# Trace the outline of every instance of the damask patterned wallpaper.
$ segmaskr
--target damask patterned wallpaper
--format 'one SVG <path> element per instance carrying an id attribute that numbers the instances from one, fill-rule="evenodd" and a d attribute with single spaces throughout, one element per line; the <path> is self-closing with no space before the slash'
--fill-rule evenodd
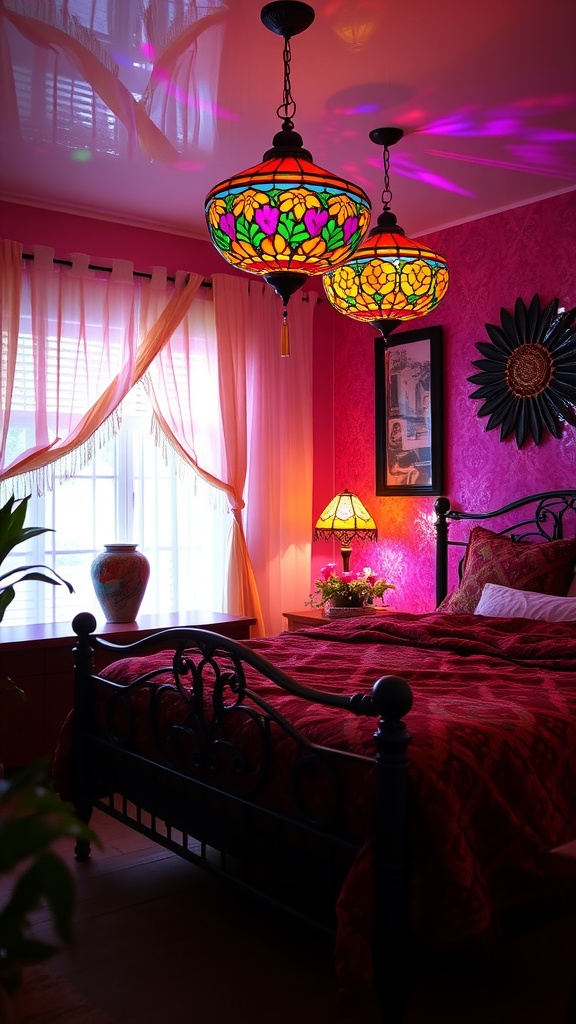
<path id="1" fill-rule="evenodd" d="M 471 361 L 480 357 L 474 343 L 488 340 L 485 322 L 499 324 L 501 306 L 512 312 L 518 296 L 527 304 L 537 292 L 543 307 L 556 297 L 567 310 L 576 306 L 576 190 L 436 233 L 423 240 L 446 256 L 451 270 L 450 291 L 432 315 L 406 324 L 406 329 L 443 325 L 444 379 L 444 492 L 456 507 L 481 511 L 497 508 L 524 495 L 563 486 L 576 487 L 576 428 L 564 424 L 560 440 L 546 434 L 539 447 L 529 439 L 519 451 L 513 435 L 501 443 L 499 429 L 485 430 L 487 419 L 477 417 L 481 402 L 468 398 L 475 387 L 465 379 L 475 372 Z M 387 603 L 399 611 L 426 612 L 434 608 L 434 498 L 400 497 L 375 497 L 374 343 L 372 330 L 339 316 L 334 334 L 334 427 L 335 491 L 346 487 L 358 494 L 375 517 L 380 534 L 377 544 L 353 543 L 351 568 L 356 570 L 370 564 L 398 586 Z"/>

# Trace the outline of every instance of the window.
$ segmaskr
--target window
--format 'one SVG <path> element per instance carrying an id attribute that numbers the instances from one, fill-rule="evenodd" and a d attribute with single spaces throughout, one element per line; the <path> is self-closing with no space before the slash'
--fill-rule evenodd
<path id="1" fill-rule="evenodd" d="M 101 625 L 105 620 L 91 585 L 90 566 L 95 555 L 109 542 L 133 542 L 148 557 L 152 570 L 140 614 L 192 610 L 221 611 L 225 609 L 226 565 L 231 516 L 225 494 L 207 483 L 152 430 L 152 407 L 142 383 L 135 386 L 122 404 L 120 430 L 106 439 L 95 437 L 93 456 L 81 466 L 82 454 L 72 453 L 62 465 L 55 463 L 53 484 L 39 497 L 34 485 L 16 478 L 14 490 L 17 498 L 32 492 L 25 526 L 43 526 L 52 530 L 15 549 L 2 566 L 2 572 L 24 565 L 48 565 L 73 585 L 75 593 L 70 595 L 65 587 L 30 581 L 20 584 L 3 622 L 15 625 L 70 620 L 80 611 L 92 611 Z M 70 324 L 69 341 L 62 337 L 58 346 L 52 332 L 46 333 L 46 409 L 52 437 L 64 435 L 93 399 L 89 389 L 101 371 L 102 346 L 78 345 L 78 326 Z M 35 373 L 29 309 L 24 308 L 20 324 L 19 348 L 7 446 L 8 462 L 34 445 Z M 195 354 L 194 400 L 206 406 L 205 426 L 208 430 L 218 408 L 212 369 Z M 213 332 L 212 302 L 206 297 L 191 322 L 195 331 Z M 63 414 L 57 398 L 60 387 L 67 392 L 69 416 Z M 84 375 L 78 372 L 78 353 L 86 360 Z M 9 494 L 11 481 L 5 482 L 3 504 Z M 117 349 L 111 324 L 111 352 Z M 93 335 L 98 323 L 93 319 L 88 328 Z"/>
<path id="2" fill-rule="evenodd" d="M 46 564 L 74 585 L 75 593 L 70 595 L 66 588 L 29 581 L 16 587 L 16 596 L 4 621 L 14 625 L 50 621 L 70 621 L 78 611 L 93 611 L 100 625 L 104 619 L 90 582 L 90 564 L 107 542 L 121 541 L 134 542 L 150 561 L 151 573 L 140 614 L 195 609 L 218 611 L 224 608 L 226 541 L 231 523 L 226 496 L 203 481 L 170 450 L 164 451 L 155 444 L 150 428 L 151 414 L 143 388 L 141 395 L 130 395 L 119 433 L 104 444 L 76 476 L 65 479 L 58 473 L 53 488 L 41 496 L 31 496 L 26 524 L 47 526 L 55 531 L 35 537 L 27 546 L 19 546 L 4 564 L 3 571 L 25 564 Z"/>

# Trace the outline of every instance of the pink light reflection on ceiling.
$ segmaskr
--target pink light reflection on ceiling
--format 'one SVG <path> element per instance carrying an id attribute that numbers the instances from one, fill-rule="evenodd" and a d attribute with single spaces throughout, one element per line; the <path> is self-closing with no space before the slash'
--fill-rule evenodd
<path id="1" fill-rule="evenodd" d="M 400 153 L 394 152 L 391 161 L 390 175 L 392 179 L 395 174 L 411 179 L 441 190 L 469 197 L 474 197 L 474 193 L 460 187 L 457 183 L 432 172 L 426 169 Z M 381 166 L 382 162 L 372 158 L 367 161 L 370 166 Z"/>

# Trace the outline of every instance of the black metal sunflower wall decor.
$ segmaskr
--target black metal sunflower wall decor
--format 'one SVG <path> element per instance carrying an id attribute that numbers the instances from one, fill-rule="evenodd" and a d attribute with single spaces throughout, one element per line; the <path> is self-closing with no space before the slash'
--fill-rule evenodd
<path id="1" fill-rule="evenodd" d="M 476 347 L 484 358 L 472 362 L 480 371 L 466 379 L 479 387 L 468 397 L 484 401 L 477 416 L 489 416 L 486 431 L 500 426 L 500 441 L 514 433 L 519 450 L 529 434 L 538 446 L 546 429 L 555 439 L 561 436 L 562 420 L 576 426 L 576 326 L 573 322 L 576 308 L 559 313 L 559 300 L 555 299 L 542 311 L 539 296 L 535 294 L 528 308 L 520 298 L 516 301 L 513 317 L 506 309 L 501 309 L 501 326 L 485 324 L 491 343 L 477 342 Z"/>

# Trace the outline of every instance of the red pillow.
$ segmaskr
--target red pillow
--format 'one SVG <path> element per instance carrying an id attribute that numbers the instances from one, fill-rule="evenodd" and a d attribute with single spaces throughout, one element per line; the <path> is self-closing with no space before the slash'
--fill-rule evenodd
<path id="1" fill-rule="evenodd" d="M 464 561 L 461 583 L 437 606 L 440 611 L 473 613 L 481 596 L 483 587 L 487 582 L 520 590 L 563 596 L 567 594 L 573 576 L 576 557 L 576 539 L 538 542 L 514 541 L 509 537 L 499 535 L 482 527 L 474 527 L 471 531 Z"/>

